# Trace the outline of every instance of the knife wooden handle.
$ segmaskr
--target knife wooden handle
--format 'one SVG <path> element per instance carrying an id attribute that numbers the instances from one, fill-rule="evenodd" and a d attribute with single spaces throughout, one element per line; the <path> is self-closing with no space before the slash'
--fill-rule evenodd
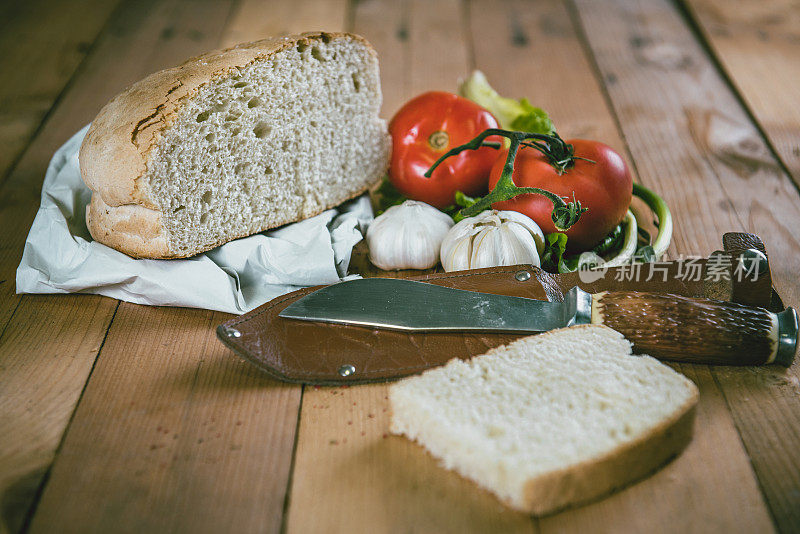
<path id="1" fill-rule="evenodd" d="M 733 365 L 756 365 L 774 363 L 789 366 L 794 358 L 798 333 L 796 313 L 791 307 L 777 315 L 765 309 L 715 300 L 645 292 L 610 291 L 592 295 L 591 323 L 607 325 L 620 332 L 633 343 L 635 352 L 648 354 L 658 358 L 693 363 Z"/>

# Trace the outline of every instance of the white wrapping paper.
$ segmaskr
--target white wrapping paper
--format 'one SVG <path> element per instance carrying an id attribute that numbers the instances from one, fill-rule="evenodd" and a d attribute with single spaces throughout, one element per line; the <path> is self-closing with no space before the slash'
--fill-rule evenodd
<path id="1" fill-rule="evenodd" d="M 46 172 L 40 207 L 26 241 L 23 256 L 16 274 L 16 293 L 93 293 L 141 304 L 192 307 L 242 314 L 281 294 L 306 286 L 339 282 L 346 274 L 353 246 L 361 240 L 363 232 L 373 217 L 368 197 L 364 196 L 315 217 L 260 234 L 237 240 L 195 257 L 178 260 L 137 260 L 92 240 L 85 223 L 85 208 L 92 194 L 80 178 L 78 151 L 88 127 L 80 131 L 55 153 Z"/>

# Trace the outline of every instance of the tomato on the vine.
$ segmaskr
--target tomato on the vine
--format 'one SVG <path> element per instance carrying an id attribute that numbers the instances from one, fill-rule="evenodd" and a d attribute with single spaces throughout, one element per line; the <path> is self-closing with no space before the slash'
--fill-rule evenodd
<path id="1" fill-rule="evenodd" d="M 467 142 L 486 129 L 498 127 L 498 122 L 490 112 L 471 101 L 451 93 L 434 91 L 425 93 L 407 102 L 395 115 L 389 125 L 393 146 L 389 175 L 392 184 L 405 196 L 428 203 L 438 208 L 443 208 L 454 204 L 455 191 L 460 191 L 470 196 L 481 195 L 486 193 L 489 173 L 498 155 L 497 148 L 483 147 L 473 151 L 465 151 L 446 160 L 427 179 L 424 175 L 433 164 L 450 149 Z M 488 141 L 498 140 L 491 137 Z"/>
<path id="2" fill-rule="evenodd" d="M 594 141 L 575 139 L 566 142 L 574 146 L 575 161 L 561 175 L 544 154 L 531 147 L 521 146 L 515 160 L 512 178 L 517 187 L 534 187 L 547 190 L 569 201 L 575 198 L 586 211 L 581 215 L 579 220 L 565 232 L 568 237 L 567 246 L 570 251 L 575 252 L 588 250 L 597 244 L 622 221 L 630 205 L 632 194 L 632 178 L 627 166 L 621 155 L 605 144 Z M 505 201 L 492 203 L 492 208 L 500 210 L 512 210 L 525 214 L 536 222 L 546 234 L 557 231 L 552 219 L 553 203 L 544 196 L 536 194 L 524 194 Z M 498 154 L 490 175 L 489 188 L 493 188 L 500 178 L 509 151 L 505 150 Z"/>

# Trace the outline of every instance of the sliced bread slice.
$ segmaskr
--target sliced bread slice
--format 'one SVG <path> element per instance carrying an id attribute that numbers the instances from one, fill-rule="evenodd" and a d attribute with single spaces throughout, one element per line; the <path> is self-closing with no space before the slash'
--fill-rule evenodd
<path id="1" fill-rule="evenodd" d="M 93 122 L 80 150 L 81 175 L 93 194 L 87 213 L 87 225 L 94 239 L 135 257 L 164 258 L 188 257 L 231 240 L 315 215 L 362 193 L 383 175 L 388 164 L 390 141 L 385 122 L 378 117 L 381 99 L 377 54 L 363 38 L 351 34 L 315 32 L 245 44 L 193 58 L 179 66 L 152 74 L 124 91 L 105 106 Z"/>
<path id="2" fill-rule="evenodd" d="M 425 447 L 447 467 L 487 489 L 512 508 L 539 516 L 576 504 L 590 501 L 648 475 L 681 451 L 691 439 L 695 407 L 699 391 L 690 380 L 649 356 L 631 356 L 631 345 L 622 335 L 607 327 L 587 325 L 561 329 L 521 339 L 467 361 L 455 359 L 445 365 L 390 386 L 391 432 L 404 435 Z"/>

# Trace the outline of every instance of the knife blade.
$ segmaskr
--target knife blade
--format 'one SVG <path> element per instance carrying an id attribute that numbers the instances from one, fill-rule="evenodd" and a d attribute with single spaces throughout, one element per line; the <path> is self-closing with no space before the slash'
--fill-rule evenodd
<path id="1" fill-rule="evenodd" d="M 735 303 L 645 292 L 617 291 L 590 294 L 575 286 L 566 294 L 563 302 L 550 302 L 449 288 L 423 282 L 388 278 L 366 278 L 330 285 L 309 294 L 286 307 L 278 316 L 286 319 L 324 322 L 409 332 L 440 332 L 444 331 L 533 333 L 580 324 L 602 324 L 617 330 L 633 343 L 635 351 L 663 359 L 696 363 L 735 365 L 756 365 L 772 363 L 790 366 L 797 348 L 798 320 L 795 309 L 789 308 L 777 314 L 763 308 L 750 307 Z"/>

